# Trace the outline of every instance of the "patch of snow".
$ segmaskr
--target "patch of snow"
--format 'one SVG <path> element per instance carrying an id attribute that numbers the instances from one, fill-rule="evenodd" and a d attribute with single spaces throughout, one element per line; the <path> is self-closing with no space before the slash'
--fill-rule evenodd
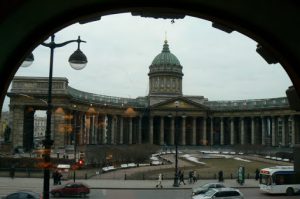
<path id="1" fill-rule="evenodd" d="M 250 162 L 252 161 L 244 159 L 236 157 L 233 159 L 246 162 Z"/>
<path id="2" fill-rule="evenodd" d="M 203 165 L 207 163 L 201 162 L 197 159 L 199 158 L 196 158 L 188 154 L 184 154 L 186 155 L 181 156 L 192 162 L 198 163 L 199 164 L 203 164 Z"/>

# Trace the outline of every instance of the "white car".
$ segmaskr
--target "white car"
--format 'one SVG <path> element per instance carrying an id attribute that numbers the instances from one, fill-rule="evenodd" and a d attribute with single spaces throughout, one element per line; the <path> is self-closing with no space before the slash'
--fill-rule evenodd
<path id="1" fill-rule="evenodd" d="M 192 198 L 195 199 L 244 199 L 243 195 L 238 189 L 232 188 L 210 188 L 205 194 L 201 194 L 193 196 Z"/>
<path id="2" fill-rule="evenodd" d="M 198 187 L 193 188 L 192 192 L 192 196 L 193 196 L 206 193 L 209 189 L 214 188 L 223 188 L 226 186 L 222 183 L 218 183 L 219 182 L 215 183 L 208 183 Z"/>

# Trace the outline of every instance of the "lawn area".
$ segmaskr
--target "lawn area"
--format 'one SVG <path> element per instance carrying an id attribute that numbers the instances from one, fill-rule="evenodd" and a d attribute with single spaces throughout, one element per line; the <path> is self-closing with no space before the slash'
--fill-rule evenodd
<path id="1" fill-rule="evenodd" d="M 232 178 L 236 178 L 237 172 L 239 166 L 243 166 L 245 167 L 245 171 L 246 179 L 249 175 L 250 178 L 254 178 L 256 168 L 260 169 L 272 166 L 278 165 L 278 163 L 270 163 L 258 161 L 245 162 L 243 161 L 237 160 L 230 158 L 224 158 L 220 159 L 207 159 L 203 161 L 203 162 L 207 163 L 205 167 L 201 167 L 197 166 L 194 168 L 199 176 L 200 180 L 202 178 L 216 178 L 217 174 L 220 170 L 222 170 L 224 174 L 224 178 Z"/>
<path id="2" fill-rule="evenodd" d="M 194 163 L 192 165 L 194 166 L 181 167 L 179 163 L 179 169 L 184 171 L 185 178 L 188 178 L 189 171 L 193 170 L 197 172 L 198 179 L 217 179 L 218 173 L 221 169 L 223 172 L 225 180 L 231 178 L 236 179 L 238 167 L 241 166 L 245 166 L 245 178 L 255 178 L 255 170 L 278 165 L 293 165 L 290 163 L 285 163 L 273 161 L 253 160 L 249 162 L 238 160 L 231 158 L 211 158 L 209 159 L 200 159 L 199 161 L 206 163 L 205 165 L 202 165 Z M 158 167 L 158 170 L 150 171 L 143 173 L 136 173 L 130 176 L 131 179 L 140 179 L 142 175 L 146 179 L 156 179 L 159 173 L 162 173 L 165 179 L 172 179 L 174 176 L 174 168 L 162 169 Z"/>

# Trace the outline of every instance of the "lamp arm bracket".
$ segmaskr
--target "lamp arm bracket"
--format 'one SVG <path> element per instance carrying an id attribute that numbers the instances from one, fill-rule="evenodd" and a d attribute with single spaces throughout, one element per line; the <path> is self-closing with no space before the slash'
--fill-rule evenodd
<path id="1" fill-rule="evenodd" d="M 80 39 L 76 39 L 78 40 L 71 40 L 61 43 L 53 43 L 55 42 L 44 43 L 44 42 L 40 44 L 46 47 L 53 48 L 62 47 L 70 43 L 76 42 L 80 43 L 81 42 L 85 43 L 87 42 Z"/>

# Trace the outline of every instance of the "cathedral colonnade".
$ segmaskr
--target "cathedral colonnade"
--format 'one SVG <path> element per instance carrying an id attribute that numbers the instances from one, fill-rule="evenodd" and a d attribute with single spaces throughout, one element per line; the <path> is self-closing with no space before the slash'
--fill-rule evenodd
<path id="1" fill-rule="evenodd" d="M 140 144 L 145 143 L 161 145 L 174 145 L 175 136 L 177 131 L 179 141 L 179 145 L 185 146 L 186 145 L 252 145 L 275 146 L 289 147 L 294 145 L 297 138 L 295 132 L 299 127 L 299 116 L 292 115 L 272 116 L 231 117 L 213 117 L 177 116 L 179 117 L 171 116 L 139 116 L 132 118 L 126 118 L 122 116 L 112 115 L 96 115 L 98 116 L 86 117 L 85 119 L 89 125 L 80 129 L 81 135 L 81 144 Z M 95 123 L 96 117 L 98 122 L 99 120 L 101 125 Z M 106 124 L 102 122 L 104 121 L 108 122 Z"/>
<path id="2" fill-rule="evenodd" d="M 55 141 L 55 148 L 73 144 L 76 136 L 78 145 L 100 144 L 113 145 L 147 144 L 166 145 L 170 146 L 174 145 L 176 139 L 175 135 L 177 130 L 179 145 L 185 146 L 206 145 L 255 145 L 283 147 L 292 147 L 300 138 L 296 132 L 300 130 L 300 116 L 291 114 L 277 115 L 229 116 L 229 113 L 217 116 L 211 115 L 204 116 L 174 115 L 166 114 L 161 116 L 157 115 L 139 115 L 139 112 L 133 117 L 124 116 L 124 114 L 113 114 L 109 112 L 105 113 L 95 113 L 91 114 L 83 111 L 65 110 L 66 112 L 64 116 L 57 114 L 52 115 L 52 125 L 53 133 L 52 137 Z M 30 133 L 30 124 L 32 126 L 33 114 L 27 106 L 11 106 L 11 111 L 13 119 L 14 134 L 12 139 L 14 146 L 30 145 L 34 135 Z M 65 117 L 72 114 L 71 118 Z"/>
<path id="3" fill-rule="evenodd" d="M 175 136 L 177 131 L 179 145 L 185 146 L 200 145 L 252 145 L 273 146 L 290 147 L 294 145 L 299 138 L 296 135 L 296 130 L 299 129 L 300 119 L 299 115 L 257 116 L 233 117 L 221 117 L 207 116 L 209 117 L 185 116 L 146 116 L 125 117 L 122 115 L 100 114 L 90 115 L 83 112 L 79 112 L 80 117 L 76 117 L 76 119 L 81 118 L 81 121 L 72 120 L 73 124 L 77 122 L 77 128 L 73 130 L 79 135 L 79 145 L 92 144 L 110 144 L 114 145 L 123 144 L 144 144 L 146 143 L 160 145 L 174 145 L 176 137 Z M 69 136 L 63 143 L 72 143 L 73 137 Z"/>
<path id="4" fill-rule="evenodd" d="M 108 144 L 112 145 L 125 144 L 140 144 L 145 143 L 161 145 L 174 145 L 176 130 L 179 141 L 179 145 L 251 145 L 276 146 L 289 147 L 294 145 L 297 138 L 295 133 L 299 128 L 299 115 L 257 116 L 234 117 L 222 116 L 209 116 L 205 117 L 189 116 L 146 116 L 124 117 L 126 116 L 107 113 L 99 113 L 91 114 L 87 112 L 72 111 L 72 119 L 68 119 L 67 117 L 54 114 L 53 119 L 53 124 L 55 144 L 58 147 L 73 144 L 76 134 L 79 145 L 98 144 Z M 30 120 L 28 110 L 14 110 L 16 123 L 23 121 L 23 126 L 28 126 L 27 121 Z M 27 140 L 30 133 L 22 132 L 22 136 L 16 136 L 15 142 L 21 144 L 22 137 Z"/>

